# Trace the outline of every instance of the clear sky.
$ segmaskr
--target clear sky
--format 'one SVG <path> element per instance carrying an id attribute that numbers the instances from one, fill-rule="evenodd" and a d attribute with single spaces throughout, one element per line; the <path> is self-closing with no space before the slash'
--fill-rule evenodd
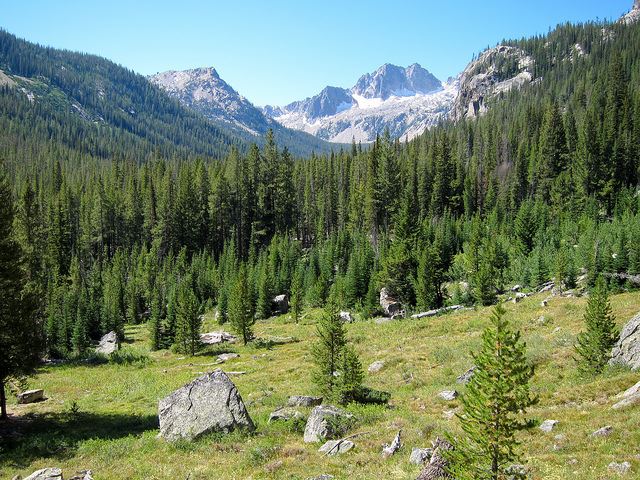
<path id="1" fill-rule="evenodd" d="M 98 54 L 143 74 L 213 65 L 225 80 L 253 103 L 281 105 L 316 94 L 326 85 L 351 87 L 361 75 L 387 62 L 404 66 L 417 62 L 443 80 L 460 72 L 475 53 L 506 38 L 518 38 L 544 32 L 559 23 L 616 18 L 631 8 L 632 0 L 387 0 L 263 0 L 172 0 L 0 0 L 0 27 L 23 38 L 46 45 Z"/>

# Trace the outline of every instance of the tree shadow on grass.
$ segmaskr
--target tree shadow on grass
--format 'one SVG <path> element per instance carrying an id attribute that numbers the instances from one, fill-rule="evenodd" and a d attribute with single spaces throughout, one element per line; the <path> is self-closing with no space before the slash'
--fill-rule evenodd
<path id="1" fill-rule="evenodd" d="M 11 417 L 7 422 L 0 422 L 0 466 L 19 469 L 27 467 L 36 459 L 43 458 L 65 459 L 73 456 L 82 442 L 91 439 L 113 440 L 133 435 L 140 435 L 144 432 L 158 428 L 158 417 L 153 415 L 99 414 L 80 412 L 30 414 L 20 417 Z"/>

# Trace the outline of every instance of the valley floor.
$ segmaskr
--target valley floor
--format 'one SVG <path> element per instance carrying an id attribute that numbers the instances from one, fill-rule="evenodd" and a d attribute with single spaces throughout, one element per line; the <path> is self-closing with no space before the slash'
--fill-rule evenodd
<path id="1" fill-rule="evenodd" d="M 256 324 L 256 334 L 261 338 L 292 336 L 300 341 L 268 348 L 234 345 L 186 358 L 168 351 L 148 352 L 145 326 L 130 327 L 127 332 L 132 341 L 123 347 L 132 363 L 94 365 L 62 364 L 43 367 L 28 386 L 45 389 L 46 401 L 28 406 L 10 405 L 12 440 L 0 446 L 0 479 L 50 466 L 62 467 L 67 478 L 78 470 L 91 469 L 96 479 L 241 479 L 282 478 L 305 479 L 328 473 L 337 479 L 416 478 L 421 468 L 408 462 L 412 447 L 428 447 L 437 434 L 459 429 L 457 419 L 447 419 L 445 412 L 456 408 L 458 401 L 446 402 L 437 397 L 440 390 L 463 389 L 455 379 L 473 364 L 469 352 L 479 347 L 481 330 L 487 324 L 490 308 L 456 312 L 433 318 L 397 321 L 379 325 L 365 320 L 346 327 L 365 368 L 375 360 L 385 360 L 385 367 L 376 374 L 367 374 L 364 384 L 393 393 L 390 406 L 348 406 L 360 421 L 350 433 L 365 432 L 354 440 L 357 448 L 341 456 L 327 457 L 317 451 L 320 445 L 302 443 L 303 425 L 268 424 L 268 416 L 291 395 L 312 394 L 310 346 L 315 336 L 315 320 L 321 312 L 310 311 L 297 326 L 287 315 Z M 640 374 L 621 369 L 610 369 L 600 378 L 583 378 L 577 372 L 572 345 L 581 327 L 585 298 L 552 298 L 546 308 L 541 306 L 542 295 L 534 295 L 515 305 L 507 303 L 508 316 L 527 341 L 529 358 L 537 366 L 533 386 L 541 401 L 529 414 L 537 420 L 554 419 L 560 422 L 552 433 L 544 433 L 536 427 L 521 434 L 523 456 L 535 479 L 590 479 L 616 478 L 608 469 L 609 463 L 628 461 L 633 465 L 626 478 L 636 478 L 640 469 L 640 407 L 612 411 L 613 397 L 640 380 Z M 232 434 L 225 437 L 210 436 L 193 443 L 169 444 L 158 438 L 157 403 L 160 398 L 207 371 L 217 368 L 216 356 L 223 351 L 237 352 L 241 356 L 220 366 L 226 371 L 246 373 L 232 376 L 258 428 L 254 435 Z M 611 297 L 613 310 L 620 326 L 640 310 L 640 291 Z M 404 446 L 394 457 L 382 459 L 381 444 L 390 442 L 401 428 Z M 592 432 L 606 425 L 614 427 L 612 435 L 601 438 L 590 437 Z M 207 330 L 220 329 L 208 316 Z"/>

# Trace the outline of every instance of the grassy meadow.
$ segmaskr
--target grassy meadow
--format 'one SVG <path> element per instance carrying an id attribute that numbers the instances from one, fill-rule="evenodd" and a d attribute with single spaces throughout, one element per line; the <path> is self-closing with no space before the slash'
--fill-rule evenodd
<path id="1" fill-rule="evenodd" d="M 313 394 L 311 350 L 319 310 L 307 311 L 298 326 L 286 315 L 256 324 L 256 337 L 265 340 L 276 337 L 293 337 L 299 341 L 280 345 L 265 341 L 247 346 L 237 344 L 211 348 L 192 358 L 165 351 L 149 352 L 146 326 L 131 326 L 117 362 L 95 365 L 70 363 L 45 366 L 29 382 L 29 388 L 44 388 L 47 401 L 29 405 L 10 404 L 11 423 L 3 429 L 8 438 L 0 446 L 0 479 L 25 476 L 39 468 L 55 465 L 64 469 L 66 479 L 78 470 L 91 469 L 95 479 L 303 479 L 329 473 L 339 479 L 416 478 L 421 468 L 408 462 L 412 447 L 428 447 L 437 434 L 458 430 L 458 421 L 446 414 L 457 407 L 458 401 L 446 402 L 437 396 L 444 389 L 465 390 L 455 379 L 473 364 L 469 352 L 479 347 L 481 330 L 486 326 L 490 308 L 476 308 L 418 320 L 409 319 L 381 324 L 362 320 L 347 326 L 348 334 L 359 354 L 365 370 L 374 360 L 386 361 L 380 373 L 366 374 L 365 385 L 392 393 L 389 406 L 347 406 L 359 420 L 350 433 L 363 433 L 354 440 L 357 448 L 341 456 L 327 457 L 317 451 L 320 445 L 302 442 L 303 423 L 268 423 L 269 414 L 293 395 Z M 608 369 L 603 376 L 591 378 L 578 375 L 572 346 L 581 327 L 586 298 L 552 298 L 547 307 L 541 307 L 542 293 L 507 305 L 508 317 L 527 341 L 529 359 L 537 366 L 532 388 L 541 399 L 529 415 L 539 421 L 556 418 L 560 423 L 551 434 L 535 428 L 520 434 L 522 458 L 535 479 L 568 479 L 596 480 L 617 477 L 606 466 L 611 462 L 631 461 L 632 467 L 626 478 L 638 478 L 640 470 L 640 407 L 611 411 L 614 396 L 640 380 L 640 374 L 619 368 Z M 193 443 L 181 442 L 170 444 L 158 437 L 157 400 L 203 373 L 217 368 L 216 355 L 234 351 L 241 355 L 219 366 L 228 372 L 246 372 L 232 376 L 258 429 L 254 434 L 209 435 Z M 611 296 L 613 310 L 620 326 L 640 310 L 640 291 Z M 380 446 L 391 441 L 400 428 L 404 447 L 394 456 L 383 460 Z M 614 426 L 613 435 L 601 438 L 590 437 L 591 432 L 606 425 Z M 204 331 L 220 330 L 209 314 Z"/>

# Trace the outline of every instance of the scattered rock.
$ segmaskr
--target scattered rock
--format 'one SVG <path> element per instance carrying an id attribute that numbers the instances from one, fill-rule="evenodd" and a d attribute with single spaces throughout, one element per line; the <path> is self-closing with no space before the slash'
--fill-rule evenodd
<path id="1" fill-rule="evenodd" d="M 224 353 L 226 354 L 222 354 L 218 355 L 217 360 L 218 363 L 223 363 L 231 359 L 238 358 L 240 357 L 240 355 L 236 353 Z"/>
<path id="2" fill-rule="evenodd" d="M 31 389 L 33 390 L 28 390 L 18 394 L 17 397 L 17 404 L 26 404 L 33 403 L 45 400 L 44 393 L 44 389 Z"/>
<path id="3" fill-rule="evenodd" d="M 294 419 L 304 419 L 304 415 L 300 412 L 290 407 L 280 407 L 271 413 L 269 419 L 269 423 L 276 421 L 288 421 Z"/>
<path id="4" fill-rule="evenodd" d="M 624 396 L 621 400 L 612 406 L 612 409 L 619 409 L 627 407 L 634 406 L 640 404 L 640 391 L 636 391 Z"/>
<path id="5" fill-rule="evenodd" d="M 548 301 L 549 300 L 545 299 L 541 301 L 540 305 L 543 309 L 544 308 L 548 306 Z"/>
<path id="6" fill-rule="evenodd" d="M 605 426 L 595 431 L 590 436 L 606 437 L 612 434 L 613 430 L 613 426 Z"/>
<path id="7" fill-rule="evenodd" d="M 616 394 L 616 398 L 626 398 L 634 395 L 640 392 L 640 381 L 625 391 L 617 395 Z"/>
<path id="8" fill-rule="evenodd" d="M 551 432 L 557 425 L 559 422 L 556 420 L 546 420 L 544 421 L 543 421 L 539 428 L 544 432 L 547 433 Z"/>
<path id="9" fill-rule="evenodd" d="M 474 366 L 456 378 L 457 383 L 461 384 L 465 384 L 469 383 L 469 382 L 475 373 L 476 366 Z"/>
<path id="10" fill-rule="evenodd" d="M 608 469 L 613 472 L 623 475 L 627 473 L 631 468 L 631 466 L 630 462 L 626 461 L 622 462 L 623 463 L 612 462 L 608 465 Z"/>
<path id="11" fill-rule="evenodd" d="M 289 303 L 288 296 L 285 294 L 275 296 L 272 301 L 274 305 L 276 312 L 280 314 L 286 314 L 289 308 Z"/>
<path id="12" fill-rule="evenodd" d="M 528 470 L 524 465 L 520 464 L 514 464 L 506 468 L 505 471 L 508 480 L 512 480 L 523 479 L 527 478 Z"/>
<path id="13" fill-rule="evenodd" d="M 322 474 L 322 475 L 315 477 L 310 477 L 306 480 L 333 480 L 335 477 L 331 475 L 327 474 Z"/>
<path id="14" fill-rule="evenodd" d="M 624 365 L 634 370 L 640 369 L 640 312 L 626 324 L 622 330 L 618 341 L 612 350 L 610 363 Z"/>
<path id="15" fill-rule="evenodd" d="M 93 480 L 92 474 L 92 470 L 85 470 L 77 472 L 73 477 L 72 477 L 68 480 Z"/>
<path id="16" fill-rule="evenodd" d="M 368 370 L 369 373 L 376 373 L 380 371 L 384 366 L 386 362 L 379 360 L 381 361 L 376 361 L 369 365 Z"/>
<path id="17" fill-rule="evenodd" d="M 433 480 L 449 478 L 446 470 L 448 465 L 448 462 L 442 452 L 450 450 L 454 448 L 449 442 L 438 437 L 433 444 L 433 452 L 428 464 L 424 468 L 416 480 Z"/>
<path id="18" fill-rule="evenodd" d="M 227 433 L 238 428 L 256 429 L 248 413 L 237 389 L 226 373 L 219 369 L 213 372 L 205 374 L 170 394 L 159 402 L 159 412 L 160 434 L 163 438 L 172 441 L 183 438 L 188 440 L 192 440 L 205 433 L 212 432 L 220 432 Z"/>
<path id="19" fill-rule="evenodd" d="M 546 282 L 542 287 L 538 292 L 538 293 L 542 293 L 546 292 L 551 291 L 555 288 L 555 283 L 553 282 Z"/>
<path id="20" fill-rule="evenodd" d="M 100 340 L 98 345 L 95 350 L 96 353 L 105 355 L 109 355 L 117 351 L 119 347 L 117 335 L 113 330 L 103 336 Z"/>
<path id="21" fill-rule="evenodd" d="M 50 468 L 45 468 L 34 472 L 30 475 L 23 480 L 62 480 L 63 478 L 61 469 L 56 467 L 48 467 Z"/>
<path id="22" fill-rule="evenodd" d="M 413 448 L 409 460 L 409 462 L 416 465 L 422 465 L 428 461 L 431 457 L 433 453 L 433 449 L 429 448 Z"/>
<path id="23" fill-rule="evenodd" d="M 516 292 L 514 297 L 513 299 L 513 303 L 517 303 L 521 300 L 527 297 L 527 295 L 526 294 L 521 292 Z"/>
<path id="24" fill-rule="evenodd" d="M 316 406 L 312 411 L 307 421 L 304 433 L 304 442 L 309 443 L 314 442 L 318 442 L 324 439 L 330 439 L 341 435 L 348 429 L 353 419 L 353 415 L 337 407 L 330 405 L 324 406 Z"/>
<path id="25" fill-rule="evenodd" d="M 457 391 L 453 390 L 446 390 L 439 393 L 438 396 L 442 399 L 446 401 L 452 401 L 456 399 L 459 395 Z"/>
<path id="26" fill-rule="evenodd" d="M 328 456 L 346 453 L 355 447 L 354 443 L 348 440 L 329 440 L 318 450 Z"/>
<path id="27" fill-rule="evenodd" d="M 200 335 L 200 339 L 201 343 L 208 345 L 213 345 L 223 343 L 234 343 L 237 341 L 237 337 L 225 332 L 221 331 L 219 332 L 212 332 L 204 333 Z"/>
<path id="28" fill-rule="evenodd" d="M 419 319 L 428 317 L 432 317 L 446 312 L 459 310 L 465 307 L 461 305 L 454 305 L 452 306 L 444 307 L 437 309 L 427 311 L 411 315 L 411 319 Z"/>
<path id="29" fill-rule="evenodd" d="M 323 397 L 317 396 L 289 396 L 287 405 L 290 407 L 311 407 L 320 405 L 323 401 Z"/>
<path id="30" fill-rule="evenodd" d="M 547 324 L 548 322 L 548 321 L 544 315 L 541 315 L 537 320 L 536 322 L 539 326 L 543 326 Z"/>
<path id="31" fill-rule="evenodd" d="M 391 296 L 387 288 L 382 288 L 380 292 L 379 301 L 381 307 L 385 315 L 392 318 L 396 316 L 400 316 L 402 313 L 402 307 L 401 303 Z"/>
<path id="32" fill-rule="evenodd" d="M 522 286 L 518 284 L 514 285 L 511 289 L 512 292 L 517 292 L 522 289 Z"/>
<path id="33" fill-rule="evenodd" d="M 341 311 L 339 314 L 340 318 L 343 323 L 352 323 L 355 321 L 354 320 L 350 312 L 346 311 Z"/>

